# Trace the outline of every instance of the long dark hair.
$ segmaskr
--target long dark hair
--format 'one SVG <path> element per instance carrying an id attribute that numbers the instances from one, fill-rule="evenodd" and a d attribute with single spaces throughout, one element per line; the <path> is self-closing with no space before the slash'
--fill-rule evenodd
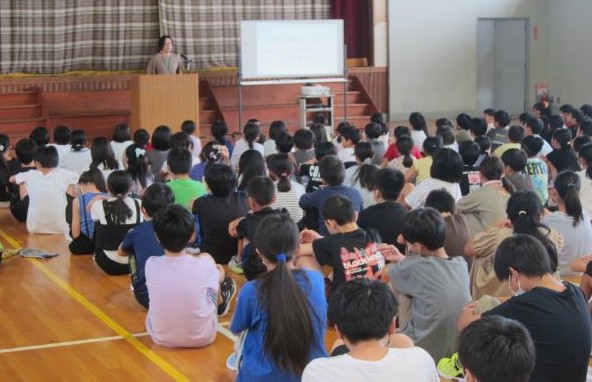
<path id="1" fill-rule="evenodd" d="M 244 126 L 243 133 L 244 139 L 247 141 L 249 149 L 253 149 L 254 147 L 254 142 L 256 141 L 260 134 L 260 127 L 257 123 L 249 122 Z"/>
<path id="2" fill-rule="evenodd" d="M 10 142 L 9 137 L 3 133 L 0 137 L 0 184 L 7 184 L 9 177 L 9 172 L 8 165 L 3 155 L 9 150 Z"/>
<path id="3" fill-rule="evenodd" d="M 104 177 L 101 171 L 96 168 L 91 167 L 89 170 L 82 172 L 78 180 L 78 184 L 88 184 L 93 183 L 99 191 L 103 193 L 107 191 Z M 84 208 L 86 207 L 81 207 Z"/>
<path id="4" fill-rule="evenodd" d="M 103 205 L 106 218 L 112 220 L 115 225 L 125 224 L 126 220 L 132 217 L 133 212 L 125 202 L 125 198 L 129 192 L 132 182 L 131 176 L 126 172 L 122 170 L 116 170 L 109 175 L 107 181 L 107 185 L 109 192 L 117 199 L 110 201 L 104 201 Z"/>
<path id="5" fill-rule="evenodd" d="M 579 157 L 583 159 L 585 161 L 586 165 L 586 173 L 587 177 L 592 179 L 592 143 L 590 143 L 583 145 L 579 150 Z"/>
<path id="6" fill-rule="evenodd" d="M 372 191 L 374 188 L 374 175 L 378 169 L 371 161 L 374 155 L 374 151 L 370 142 L 358 142 L 354 148 L 354 155 L 358 161 L 363 162 L 358 167 L 353 176 L 354 182 L 359 181 L 361 187 Z"/>
<path id="7" fill-rule="evenodd" d="M 128 146 L 125 152 L 127 164 L 127 173 L 131 175 L 132 181 L 136 181 L 140 184 L 142 188 L 146 188 L 148 184 L 148 178 L 150 173 L 148 169 L 148 160 L 145 147 L 139 144 L 135 143 Z"/>
<path id="8" fill-rule="evenodd" d="M 403 161 L 402 163 L 405 168 L 410 168 L 414 162 L 411 153 L 414 146 L 413 140 L 409 137 L 402 137 L 397 139 L 396 146 L 399 154 L 403 156 Z"/>
<path id="9" fill-rule="evenodd" d="M 92 141 L 91 148 L 91 155 L 92 161 L 90 167 L 98 168 L 101 164 L 105 170 L 110 170 L 119 169 L 119 162 L 115 159 L 115 155 L 109 142 L 105 137 L 97 137 Z"/>
<path id="10" fill-rule="evenodd" d="M 576 227 L 583 219 L 583 210 L 579 194 L 579 192 L 581 185 L 579 176 L 574 171 L 566 170 L 558 174 L 554 182 L 554 187 L 564 203 L 567 215 L 571 216 L 573 219 L 573 226 Z"/>
<path id="11" fill-rule="evenodd" d="M 513 232 L 517 234 L 528 234 L 538 239 L 543 244 L 549 255 L 553 271 L 557 270 L 558 262 L 558 257 L 556 245 L 548 238 L 550 231 L 548 227 L 540 222 L 541 217 L 544 208 L 538 196 L 533 191 L 520 190 L 512 194 L 508 201 L 506 211 L 508 219 L 512 222 L 513 228 Z"/>
<path id="12" fill-rule="evenodd" d="M 241 191 L 246 189 L 247 184 L 250 179 L 256 176 L 266 175 L 265 170 L 265 163 L 263 158 L 261 154 L 256 150 L 248 150 L 243 153 L 239 159 L 239 163 L 238 165 L 239 169 L 238 176 L 242 178 L 238 188 Z"/>
<path id="13" fill-rule="evenodd" d="M 217 120 L 212 123 L 211 128 L 211 132 L 213 139 L 217 142 L 222 145 L 226 145 L 226 141 L 225 137 L 228 133 L 228 127 L 226 123 L 222 120 Z"/>
<path id="14" fill-rule="evenodd" d="M 287 215 L 279 214 L 273 214 L 263 218 L 257 226 L 254 243 L 259 253 L 268 261 L 277 264 L 274 269 L 263 274 L 258 278 L 257 283 L 258 296 L 262 309 L 267 313 L 268 321 L 264 336 L 264 350 L 281 370 L 298 375 L 302 373 L 309 359 L 310 350 L 313 342 L 312 313 L 311 307 L 305 295 L 296 282 L 293 274 L 298 273 L 305 274 L 299 270 L 291 272 L 286 263 L 292 260 L 299 243 L 299 235 L 297 226 Z"/>
<path id="15" fill-rule="evenodd" d="M 279 153 L 270 155 L 266 158 L 266 162 L 268 170 L 275 180 L 278 180 L 278 184 L 277 186 L 278 192 L 289 192 L 291 189 L 291 182 L 290 178 L 294 170 L 294 166 L 289 157 L 288 154 L 282 153 Z"/>
<path id="16" fill-rule="evenodd" d="M 552 138 L 560 145 L 560 150 L 562 150 L 564 154 L 563 155 L 567 156 L 574 165 L 573 170 L 579 171 L 578 161 L 576 153 L 571 144 L 572 134 L 570 130 L 566 128 L 559 128 L 553 132 Z"/>

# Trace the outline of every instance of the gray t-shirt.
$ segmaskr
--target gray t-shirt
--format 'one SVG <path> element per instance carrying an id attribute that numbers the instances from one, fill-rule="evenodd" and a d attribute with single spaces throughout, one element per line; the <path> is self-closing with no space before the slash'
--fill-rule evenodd
<path id="1" fill-rule="evenodd" d="M 592 254 L 592 227 L 589 215 L 585 211 L 583 219 L 575 228 L 573 225 L 573 218 L 565 213 L 557 211 L 552 213 L 544 218 L 542 223 L 560 232 L 563 236 L 564 240 L 564 244 L 558 254 L 559 272 L 562 277 L 581 274 L 573 271 L 569 267 L 569 263 L 576 258 Z"/>
<path id="2" fill-rule="evenodd" d="M 455 352 L 456 343 L 458 335 L 457 322 L 463 307 L 470 302 L 469 275 L 467 271 L 467 264 L 463 257 L 453 257 L 448 259 L 412 254 L 402 261 L 390 267 L 389 272 L 391 282 L 396 290 L 402 294 L 410 303 L 409 311 L 405 313 L 403 303 L 400 316 L 407 322 L 401 322 L 400 332 L 409 336 L 413 339 L 417 346 L 424 348 L 436 361 Z"/>

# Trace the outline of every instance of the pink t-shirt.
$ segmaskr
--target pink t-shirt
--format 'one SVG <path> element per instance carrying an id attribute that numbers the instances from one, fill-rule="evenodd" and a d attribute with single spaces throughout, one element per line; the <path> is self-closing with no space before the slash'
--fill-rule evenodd
<path id="1" fill-rule="evenodd" d="M 199 347 L 208 345 L 214 341 L 217 333 L 217 295 L 219 287 L 218 278 L 218 272 L 214 261 L 210 256 L 204 255 L 195 256 L 187 254 L 179 257 L 166 256 L 153 256 L 148 259 L 145 266 L 146 284 L 148 289 L 150 305 L 146 321 L 146 328 L 155 343 L 169 347 Z"/>

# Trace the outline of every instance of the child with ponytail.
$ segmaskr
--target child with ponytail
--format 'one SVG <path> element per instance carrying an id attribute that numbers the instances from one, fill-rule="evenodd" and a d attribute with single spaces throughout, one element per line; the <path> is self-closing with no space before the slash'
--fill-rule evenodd
<path id="1" fill-rule="evenodd" d="M 357 189 L 362 197 L 364 209 L 366 208 L 377 203 L 376 202 L 373 196 L 374 184 L 374 174 L 378 171 L 379 167 L 373 164 L 374 151 L 370 142 L 358 142 L 354 148 L 354 153 L 356 160 L 356 164 L 346 169 L 344 185 Z"/>
<path id="2" fill-rule="evenodd" d="M 299 235 L 297 225 L 286 215 L 274 214 L 263 218 L 257 227 L 254 243 L 258 253 L 269 270 L 257 279 L 246 283 L 240 291 L 230 330 L 235 333 L 246 332 L 243 339 L 241 356 L 232 355 L 228 363 L 236 363 L 238 370 L 237 381 L 300 381 L 304 368 L 311 360 L 321 357 L 326 357 L 324 342 L 326 327 L 326 303 L 323 276 L 318 272 L 307 270 L 295 270 L 293 262 L 294 256 L 299 246 Z"/>
<path id="3" fill-rule="evenodd" d="M 243 131 L 243 137 L 237 141 L 231 155 L 230 160 L 231 167 L 236 171 L 238 170 L 239 162 L 240 158 L 245 151 L 249 150 L 254 150 L 258 151 L 263 158 L 265 155 L 265 151 L 263 145 L 257 142 L 259 138 L 261 133 L 261 129 L 259 124 L 254 122 L 249 122 L 244 126 Z"/>
<path id="4" fill-rule="evenodd" d="M 154 177 L 149 167 L 147 152 L 144 146 L 136 143 L 133 143 L 126 148 L 125 155 L 126 172 L 132 177 L 132 185 L 130 191 L 132 197 L 139 198 L 143 195 L 144 190 L 154 183 Z"/>
<path id="5" fill-rule="evenodd" d="M 581 184 L 579 176 L 573 171 L 566 170 L 558 174 L 554 182 L 554 188 L 549 191 L 550 199 L 558 205 L 558 211 L 552 213 L 544 218 L 543 223 L 561 232 L 564 238 L 564 245 L 558 255 L 560 276 L 570 276 L 580 274 L 570 269 L 569 263 L 578 258 L 587 255 L 592 254 L 592 225 L 588 213 L 583 209 L 579 194 Z"/>
<path id="6" fill-rule="evenodd" d="M 280 209 L 285 208 L 294 222 L 298 223 L 302 219 L 304 214 L 302 209 L 299 205 L 300 197 L 306 193 L 303 185 L 291 180 L 294 168 L 293 163 L 288 154 L 282 153 L 280 154 L 272 154 L 266 158 L 266 162 L 270 177 L 274 182 L 276 190 L 276 198 L 271 207 L 274 209 Z"/>
<path id="7" fill-rule="evenodd" d="M 412 176 L 414 175 L 412 171 L 416 161 L 415 157 L 411 155 L 414 145 L 413 140 L 409 137 L 402 137 L 396 141 L 396 146 L 400 156 L 392 160 L 388 163 L 388 167 L 394 168 L 402 172 L 408 182 L 413 180 Z"/>
<path id="8" fill-rule="evenodd" d="M 571 131 L 566 128 L 559 128 L 553 132 L 551 143 L 554 150 L 546 156 L 547 163 L 549 170 L 550 178 L 553 179 L 557 176 L 557 174 L 565 170 L 580 171 L 580 169 L 577 156 L 571 144 L 572 136 Z"/>
<path id="9" fill-rule="evenodd" d="M 95 244 L 94 259 L 98 266 L 106 273 L 110 275 L 117 275 L 130 274 L 128 257 L 119 256 L 117 250 L 127 232 L 143 221 L 140 206 L 140 201 L 129 196 L 132 180 L 131 176 L 123 170 L 114 170 L 107 179 L 107 187 L 110 194 L 108 197 L 100 196 L 95 197 L 90 203 L 90 212 L 92 220 L 95 221 Z"/>

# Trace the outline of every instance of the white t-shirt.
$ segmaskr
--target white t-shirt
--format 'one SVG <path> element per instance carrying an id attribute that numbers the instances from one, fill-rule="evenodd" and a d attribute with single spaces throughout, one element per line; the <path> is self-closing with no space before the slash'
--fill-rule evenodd
<path id="1" fill-rule="evenodd" d="M 146 327 L 154 342 L 160 345 L 170 347 L 199 347 L 208 345 L 214 341 L 217 333 L 217 294 L 219 289 L 218 272 L 214 260 L 208 255 L 186 255 L 175 257 L 166 255 L 149 257 L 145 266 L 146 283 L 150 299 L 150 304 L 146 321 Z"/>
<path id="2" fill-rule="evenodd" d="M 48 145 L 51 146 L 55 147 L 57 152 L 58 152 L 58 157 L 60 158 L 60 162 L 64 154 L 70 151 L 71 150 L 71 146 L 70 144 L 62 145 L 52 143 Z"/>
<path id="3" fill-rule="evenodd" d="M 390 382 L 406 381 L 421 382 L 440 382 L 433 359 L 426 351 L 418 347 L 400 349 L 391 348 L 385 357 L 377 361 L 365 361 L 354 358 L 348 354 L 327 358 L 318 358 L 307 364 L 302 377 L 302 382 L 323 382 L 334 381 L 338 382 L 355 381 Z"/>
<path id="4" fill-rule="evenodd" d="M 416 185 L 416 187 L 409 193 L 405 199 L 406 203 L 413 209 L 423 206 L 428 195 L 433 190 L 444 189 L 451 194 L 457 202 L 462 196 L 459 184 L 457 183 L 451 183 L 435 178 L 428 178 Z"/>
<path id="5" fill-rule="evenodd" d="M 413 141 L 415 146 L 421 151 L 423 150 L 423 143 L 427 137 L 424 131 L 422 130 L 414 130 L 412 129 L 410 133 L 411 133 L 411 137 Z"/>
<path id="6" fill-rule="evenodd" d="M 79 175 L 83 172 L 89 169 L 89 167 L 92 161 L 90 149 L 84 148 L 79 151 L 72 150 L 66 153 L 60 157 L 59 167 L 68 170 L 75 172 Z"/>
<path id="7" fill-rule="evenodd" d="M 338 151 L 338 157 L 343 163 L 352 162 L 356 162 L 356 158 L 354 152 L 354 147 L 345 147 Z"/>
<path id="8" fill-rule="evenodd" d="M 27 230 L 31 233 L 44 233 L 48 234 L 59 233 L 67 233 L 69 229 L 68 225 L 65 219 L 65 211 L 67 204 L 66 192 L 69 186 L 77 184 L 79 174 L 63 169 L 57 168 L 44 175 L 40 170 L 33 170 L 16 174 L 16 184 L 25 183 L 29 197 L 29 205 L 27 215 Z"/>
<path id="9" fill-rule="evenodd" d="M 240 158 L 245 151 L 249 150 L 249 146 L 247 141 L 243 137 L 237 141 L 232 152 L 230 160 L 230 164 L 232 169 L 236 172 L 238 172 L 238 166 Z M 253 141 L 253 149 L 258 151 L 264 157 L 265 152 L 262 144 Z"/>
<path id="10" fill-rule="evenodd" d="M 192 142 L 192 146 L 193 146 L 191 151 L 194 156 L 198 158 L 199 158 L 200 154 L 201 154 L 202 148 L 201 140 L 197 137 L 193 135 L 189 135 L 189 139 L 190 138 Z"/>
<path id="11" fill-rule="evenodd" d="M 586 169 L 577 172 L 580 179 L 581 185 L 579 194 L 582 206 L 587 213 L 592 217 L 592 179 L 588 177 L 586 173 Z"/>
<path id="12" fill-rule="evenodd" d="M 97 221 L 104 225 L 108 223 L 106 219 L 102 201 L 100 200 L 92 204 L 90 211 L 92 220 Z M 132 211 L 132 215 L 122 224 L 135 224 L 138 220 L 138 214 L 140 214 L 140 222 L 143 222 L 143 216 L 137 208 L 133 198 L 129 197 L 123 198 L 126 204 Z M 104 250 L 105 255 L 111 260 L 120 264 L 129 264 L 129 256 L 119 256 L 116 251 Z M 136 199 L 140 208 L 141 206 L 141 200 Z M 107 200 L 111 201 L 115 200 L 115 197 L 111 197 Z"/>
<path id="13" fill-rule="evenodd" d="M 127 141 L 121 142 L 111 141 L 110 144 L 114 153 L 115 159 L 119 160 L 117 161 L 125 162 L 124 158 L 127 147 L 134 143 L 133 141 L 129 140 Z"/>

